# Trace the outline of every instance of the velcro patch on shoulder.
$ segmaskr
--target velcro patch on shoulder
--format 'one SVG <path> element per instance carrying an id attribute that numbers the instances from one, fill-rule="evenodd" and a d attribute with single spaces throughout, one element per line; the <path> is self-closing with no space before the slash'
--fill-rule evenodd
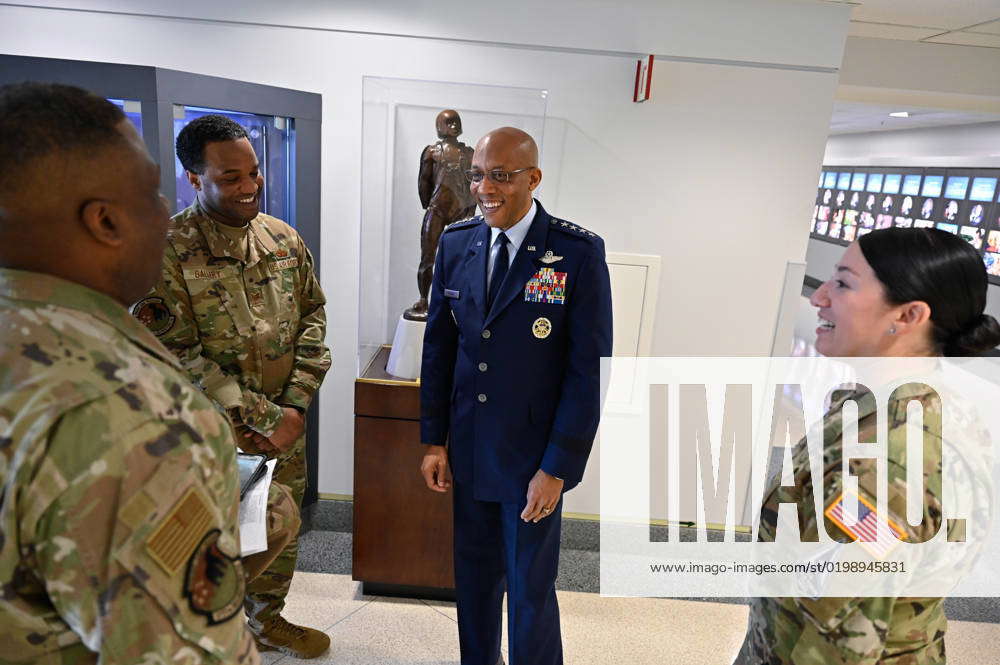
<path id="1" fill-rule="evenodd" d="M 168 332 L 174 325 L 176 318 L 160 297 L 148 297 L 141 300 L 132 307 L 132 315 L 146 326 L 153 334 L 159 337 Z"/>
<path id="2" fill-rule="evenodd" d="M 212 524 L 212 514 L 207 501 L 199 490 L 192 486 L 182 496 L 154 530 L 145 543 L 148 555 L 172 577 L 190 557 Z"/>
<path id="3" fill-rule="evenodd" d="M 121 521 L 134 531 L 146 522 L 149 517 L 155 512 L 157 506 L 154 500 L 144 490 L 140 490 L 129 499 L 122 510 L 120 511 L 118 516 Z"/>
<path id="4" fill-rule="evenodd" d="M 842 492 L 826 509 L 823 514 L 829 519 L 842 531 L 861 544 L 864 549 L 877 558 L 884 558 L 899 541 L 908 539 L 908 534 L 893 521 L 879 514 L 875 506 L 865 498 L 854 493 Z M 881 534 L 877 533 L 881 523 Z"/>

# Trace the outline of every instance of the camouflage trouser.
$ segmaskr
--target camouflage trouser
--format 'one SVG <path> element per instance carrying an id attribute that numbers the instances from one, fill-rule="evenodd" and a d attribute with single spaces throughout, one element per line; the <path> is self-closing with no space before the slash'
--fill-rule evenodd
<path id="1" fill-rule="evenodd" d="M 941 598 L 890 598 L 871 597 L 849 604 L 844 598 L 800 599 L 801 603 L 791 598 L 751 598 L 748 634 L 733 665 L 936 665 L 942 665 L 946 662 L 944 638 L 947 624 Z M 805 609 L 809 609 L 815 613 L 806 617 Z M 823 614 L 823 610 L 831 610 L 828 617 Z"/>
<path id="2" fill-rule="evenodd" d="M 272 481 L 269 488 L 266 512 L 266 550 L 252 555 L 241 557 L 248 585 L 265 571 L 284 550 L 292 539 L 297 537 L 301 524 L 300 511 L 288 488 L 281 484 Z"/>
<path id="3" fill-rule="evenodd" d="M 298 534 L 296 533 L 282 552 L 278 555 L 267 569 L 248 585 L 244 605 L 251 629 L 258 630 L 266 623 L 280 614 L 285 604 L 285 598 L 289 590 L 296 563 L 298 551 Z M 297 505 L 301 508 L 306 482 L 305 439 L 303 435 L 287 453 L 278 457 L 272 481 L 283 484 L 289 489 Z"/>

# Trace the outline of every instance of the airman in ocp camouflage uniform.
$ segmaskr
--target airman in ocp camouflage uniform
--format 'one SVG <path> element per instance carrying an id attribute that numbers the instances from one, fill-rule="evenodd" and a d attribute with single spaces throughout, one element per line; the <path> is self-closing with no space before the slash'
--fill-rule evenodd
<path id="1" fill-rule="evenodd" d="M 0 449 L 0 474 L 6 489 L 0 508 L 0 580 L 5 581 L 0 606 L 0 662 L 133 662 L 157 658 L 162 662 L 258 663 L 257 652 L 239 614 L 245 590 L 237 527 L 238 499 L 232 429 L 222 414 L 186 380 L 175 359 L 113 299 L 70 282 L 32 272 L 0 269 Z"/>
<path id="2" fill-rule="evenodd" d="M 945 663 L 944 635 L 947 623 L 941 598 L 758 598 L 752 599 L 747 637 L 736 663 L 740 665 L 936 665 Z M 930 450 L 941 451 L 941 446 L 925 447 L 924 460 L 925 498 L 921 525 L 915 528 L 906 521 L 906 420 L 907 404 L 914 400 L 922 403 L 924 435 L 941 439 L 941 402 L 929 388 L 914 386 L 899 392 L 888 405 L 888 513 L 885 518 L 902 528 L 912 542 L 924 542 L 942 527 L 940 470 L 942 462 L 940 455 L 926 454 Z M 848 399 L 858 401 L 858 441 L 876 441 L 877 420 L 875 399 L 870 392 L 858 393 L 845 391 L 835 399 L 823 422 L 824 468 L 822 507 L 828 508 L 842 496 L 843 427 L 842 410 Z M 820 527 L 813 503 L 813 488 L 809 481 L 809 451 L 804 438 L 794 449 L 792 460 L 796 483 L 802 490 L 780 485 L 780 473 L 765 493 L 757 541 L 775 541 L 780 503 L 796 503 L 801 541 L 816 541 Z M 877 505 L 877 467 L 875 459 L 852 459 L 849 464 L 852 475 L 856 475 L 860 496 Z M 839 542 L 851 542 L 855 540 L 824 515 L 826 533 L 840 532 Z"/>
<path id="3" fill-rule="evenodd" d="M 162 279 L 146 297 L 134 305 L 133 311 L 181 361 L 190 378 L 228 412 L 237 428 L 241 448 L 278 458 L 273 480 L 288 487 L 300 506 L 306 486 L 304 414 L 330 365 L 330 353 L 325 344 L 325 298 L 314 273 L 312 256 L 295 230 L 282 221 L 258 211 L 263 182 L 256 157 L 243 129 L 228 118 L 210 114 L 192 122 L 177 136 L 178 155 L 197 194 L 197 201 L 173 218 L 163 264 Z M 315 657 L 327 649 L 329 638 L 317 630 L 291 625 L 280 616 L 295 567 L 299 542 L 296 536 L 275 561 L 249 588 L 245 608 L 261 649 L 280 649 L 302 658 Z"/>
<path id="4" fill-rule="evenodd" d="M 231 239 L 230 230 L 214 222 L 197 202 L 172 218 L 163 267 L 163 279 L 148 296 L 132 307 L 134 312 L 181 361 L 190 378 L 232 415 L 236 423 L 269 437 L 283 418 L 282 405 L 307 410 L 330 364 L 330 354 L 325 345 L 325 298 L 313 271 L 312 256 L 294 229 L 274 217 L 259 213 L 238 240 Z"/>
<path id="5" fill-rule="evenodd" d="M 245 588 L 237 527 L 238 483 L 230 423 L 186 378 L 176 360 L 125 308 L 154 284 L 169 219 L 158 189 L 158 170 L 128 119 L 106 100 L 71 86 L 24 84 L 0 88 L 0 484 L 0 663 L 61 664 L 258 664 L 259 655 L 239 613 Z"/>

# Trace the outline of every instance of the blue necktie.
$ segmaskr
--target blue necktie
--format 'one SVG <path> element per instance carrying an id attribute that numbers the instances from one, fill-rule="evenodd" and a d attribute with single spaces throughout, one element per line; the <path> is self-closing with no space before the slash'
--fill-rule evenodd
<path id="1" fill-rule="evenodd" d="M 505 233 L 501 232 L 498 236 L 495 242 L 499 247 L 494 264 L 488 292 L 487 303 L 487 312 L 491 307 L 499 291 L 509 267 L 509 255 L 507 247 L 509 240 Z"/>

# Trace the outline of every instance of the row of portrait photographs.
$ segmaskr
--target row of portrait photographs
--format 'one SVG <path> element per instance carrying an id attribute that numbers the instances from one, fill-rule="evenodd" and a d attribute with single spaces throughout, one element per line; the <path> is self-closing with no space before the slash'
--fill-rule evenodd
<path id="1" fill-rule="evenodd" d="M 1000 283 L 1000 194 L 1000 169 L 947 169 L 893 168 L 841 169 L 823 167 L 811 224 L 811 233 L 816 237 L 833 242 L 848 243 L 873 230 L 888 228 L 936 228 L 957 234 L 979 251 L 985 251 L 984 258 L 993 281 Z"/>
<path id="2" fill-rule="evenodd" d="M 913 218 L 911 215 L 912 209 L 904 206 L 895 215 L 890 211 L 874 215 L 867 211 L 861 211 L 846 209 L 832 209 L 828 206 L 816 205 L 814 209 L 812 224 L 815 233 L 816 222 L 825 221 L 831 221 L 845 225 L 859 225 L 865 228 L 873 228 L 878 229 L 889 228 L 894 225 L 900 227 L 911 227 Z M 936 223 L 939 227 L 948 229 L 959 226 L 982 227 L 985 217 L 982 210 L 974 211 L 963 224 L 954 216 L 945 215 L 943 220 L 939 221 L 932 213 L 930 206 L 925 206 L 920 212 L 919 219 L 927 223 L 922 226 L 932 226 Z M 997 217 L 995 225 L 1000 229 L 1000 217 Z"/>
<path id="3" fill-rule="evenodd" d="M 880 229 L 889 228 L 894 226 L 908 228 L 913 226 L 922 227 L 932 227 L 936 225 L 941 228 L 957 228 L 956 224 L 941 222 L 936 222 L 932 219 L 917 218 L 918 224 L 913 223 L 914 218 L 902 215 L 882 214 L 874 215 L 870 213 L 844 209 L 832 210 L 827 206 L 815 206 L 812 222 L 811 232 L 822 235 L 818 228 L 818 224 L 822 222 L 831 222 L 845 226 L 860 226 L 867 229 Z M 968 226 L 979 228 L 978 224 Z M 996 223 L 1000 228 L 1000 218 Z"/>
<path id="4" fill-rule="evenodd" d="M 891 174 L 892 169 L 879 169 L 871 172 L 863 171 L 822 171 L 818 185 L 819 189 L 848 191 L 858 193 L 920 195 L 933 198 L 940 197 L 989 203 L 997 200 L 999 174 L 992 171 L 979 170 L 974 173 L 972 169 L 949 169 L 947 174 L 922 173 L 923 169 L 907 168 Z"/>
<path id="5" fill-rule="evenodd" d="M 985 220 L 988 204 L 931 197 L 920 198 L 908 195 L 881 195 L 869 194 L 865 197 L 856 192 L 848 196 L 847 192 L 839 191 L 834 194 L 834 190 L 823 190 L 820 205 L 837 209 L 861 210 L 867 212 L 889 214 L 898 213 L 903 216 L 908 216 L 914 209 L 919 209 L 921 218 L 936 219 L 953 223 L 963 222 L 972 225 L 980 225 Z"/>

